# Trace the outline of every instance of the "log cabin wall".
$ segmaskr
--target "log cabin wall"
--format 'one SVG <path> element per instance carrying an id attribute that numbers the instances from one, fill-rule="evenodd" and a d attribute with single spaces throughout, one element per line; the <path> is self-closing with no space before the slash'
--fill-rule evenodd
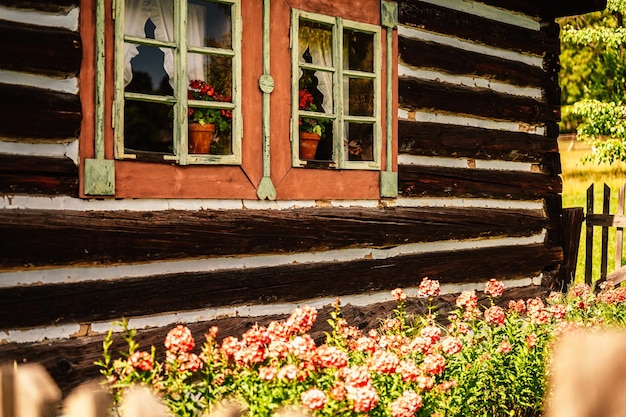
<path id="1" fill-rule="evenodd" d="M 0 127 L 0 348 L 0 359 L 43 362 L 64 392 L 98 373 L 92 362 L 99 359 L 103 334 L 121 317 L 130 318 L 130 326 L 139 327 L 144 341 L 157 344 L 173 324 L 186 321 L 199 336 L 212 324 L 224 322 L 223 336 L 240 333 L 247 323 L 288 312 L 303 301 L 321 308 L 341 296 L 345 303 L 366 307 L 387 300 L 390 289 L 415 287 L 424 276 L 440 280 L 446 293 L 481 287 L 491 277 L 504 280 L 511 296 L 544 293 L 563 259 L 559 232 L 561 187 L 557 141 L 559 110 L 558 70 L 559 30 L 550 14 L 534 2 L 399 1 L 398 52 L 398 198 L 374 200 L 288 201 L 149 199 L 78 199 L 76 160 L 81 113 L 77 77 L 81 60 L 78 2 L 57 0 L 52 2 L 11 1 L 0 7 L 2 39 L 21 39 L 1 49 L 15 58 L 0 57 L 0 89 L 5 116 Z M 354 324 L 365 326 L 375 322 L 375 316 L 356 312 Z M 29 110 L 37 115 L 24 119 Z"/>

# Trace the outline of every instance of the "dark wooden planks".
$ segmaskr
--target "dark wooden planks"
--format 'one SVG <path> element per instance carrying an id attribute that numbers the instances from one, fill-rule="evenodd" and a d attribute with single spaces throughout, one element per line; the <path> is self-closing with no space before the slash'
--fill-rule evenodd
<path id="1" fill-rule="evenodd" d="M 398 48 L 401 61 L 411 66 L 421 68 L 433 68 L 448 73 L 458 75 L 468 75 L 486 78 L 521 86 L 530 86 L 541 87 L 544 77 L 544 73 L 542 69 L 536 66 L 470 51 L 432 42 L 398 36 Z"/>
<path id="2" fill-rule="evenodd" d="M 398 79 L 399 95 L 399 103 L 400 107 L 410 111 L 419 111 L 442 112 L 491 119 L 522 122 L 529 124 L 539 124 L 544 123 L 547 117 L 546 105 L 542 101 L 531 98 L 499 93 L 486 88 L 467 87 L 441 82 L 423 80 L 412 77 L 403 76 Z"/>
<path id="3" fill-rule="evenodd" d="M 436 123 L 398 120 L 399 154 L 451 157 L 464 157 L 491 160 L 504 160 L 536 163 L 542 161 L 546 153 L 558 152 L 558 143 L 556 139 L 522 132 L 512 132 L 465 126 Z"/>
<path id="4" fill-rule="evenodd" d="M 78 168 L 71 159 L 50 157 L 23 155 L 14 155 L 0 154 L 0 193 L 9 194 L 34 194 L 78 196 Z"/>
<path id="5" fill-rule="evenodd" d="M 66 13 L 79 5 L 79 0 L 55 0 L 51 1 L 29 0 L 2 0 L 2 5 L 14 8 L 28 10 L 35 10 L 45 12 L 49 12 Z"/>
<path id="6" fill-rule="evenodd" d="M 352 247 L 383 247 L 415 242 L 500 236 L 526 236 L 536 233 L 545 227 L 546 219 L 543 213 L 529 210 L 508 210 L 469 208 L 407 208 L 363 209 L 347 208 L 323 209 L 313 209 L 248 211 L 244 210 L 125 212 L 30 210 L 0 210 L 0 265 L 7 267 L 58 265 L 70 263 L 97 263 L 130 262 L 193 257 L 291 253 Z"/>
<path id="7" fill-rule="evenodd" d="M 65 76 L 78 74 L 80 70 L 81 58 L 81 44 L 79 34 L 63 28 L 53 28 L 12 22 L 0 20 L 0 39 L 10 39 L 10 42 L 1 42 L 0 47 L 0 68 L 16 71 L 52 75 L 60 75 Z"/>
<path id="8" fill-rule="evenodd" d="M 482 3 L 488 4 L 493 6 L 507 9 L 538 17 L 551 18 L 582 14 L 594 11 L 603 10 L 606 6 L 606 0 L 580 0 L 576 1 L 566 0 L 553 0 L 547 2 L 543 0 L 481 0 Z"/>
<path id="9" fill-rule="evenodd" d="M 399 0 L 399 24 L 416 27 L 429 31 L 459 38 L 498 48 L 529 53 L 540 56 L 543 54 L 542 36 L 539 31 L 534 30 L 495 21 L 490 19 L 419 1 Z"/>
<path id="10" fill-rule="evenodd" d="M 0 113 L 2 113 L 2 122 L 0 126 L 0 135 L 19 138 L 58 139 L 76 138 L 80 129 L 81 117 L 81 107 L 80 100 L 78 95 L 53 91 L 31 87 L 5 84 L 0 84 Z"/>
<path id="11" fill-rule="evenodd" d="M 478 249 L 402 255 L 384 259 L 365 259 L 316 263 L 291 264 L 278 266 L 179 274 L 62 284 L 36 285 L 0 288 L 0 316 L 6 328 L 16 328 L 72 322 L 86 322 L 153 314 L 241 304 L 263 304 L 295 301 L 327 296 L 338 296 L 417 285 L 419 277 L 427 276 L 448 283 L 477 282 L 477 277 L 520 278 L 538 275 L 545 267 L 560 263 L 562 259 L 561 248 L 547 248 L 542 244 L 524 246 L 506 246 Z M 475 262 L 477 258 L 494 261 Z"/>
<path id="12" fill-rule="evenodd" d="M 471 169 L 409 165 L 399 165 L 399 187 L 401 194 L 405 196 L 475 198 L 490 198 L 512 200 L 528 200 L 543 199 L 549 193 L 560 193 L 562 189 L 562 183 L 560 177 L 540 173 L 493 170 Z"/>

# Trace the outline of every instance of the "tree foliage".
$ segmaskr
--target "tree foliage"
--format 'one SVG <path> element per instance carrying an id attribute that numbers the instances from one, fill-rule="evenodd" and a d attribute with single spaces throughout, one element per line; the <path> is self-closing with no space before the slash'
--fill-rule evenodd
<path id="1" fill-rule="evenodd" d="M 561 56 L 561 86 L 563 94 L 563 124 L 566 130 L 569 125 L 577 125 L 577 132 L 579 139 L 591 142 L 595 151 L 586 159 L 595 163 L 612 163 L 618 161 L 626 161 L 626 57 L 625 53 L 626 37 L 626 27 L 623 22 L 626 11 L 626 0 L 608 0 L 606 10 L 575 17 L 565 18 L 560 21 L 563 28 L 561 35 L 563 48 Z"/>

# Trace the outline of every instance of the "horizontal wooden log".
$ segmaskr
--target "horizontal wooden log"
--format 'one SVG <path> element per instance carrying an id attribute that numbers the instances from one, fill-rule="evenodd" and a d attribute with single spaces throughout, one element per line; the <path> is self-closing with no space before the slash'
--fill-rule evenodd
<path id="1" fill-rule="evenodd" d="M 81 121 L 81 105 L 78 95 L 58 92 L 25 86 L 0 84 L 0 111 L 3 117 L 0 126 L 0 135 L 19 138 L 58 139 L 77 138 Z"/>
<path id="2" fill-rule="evenodd" d="M 399 0 L 399 24 L 416 27 L 432 32 L 443 34 L 502 49 L 529 53 L 541 56 L 543 54 L 542 35 L 538 30 L 534 30 L 495 21 L 490 19 L 419 1 Z"/>
<path id="3" fill-rule="evenodd" d="M 518 12 L 532 16 L 541 17 L 548 19 L 552 18 L 583 14 L 593 11 L 598 11 L 606 8 L 606 0 L 581 0 L 574 2 L 567 0 L 555 0 L 547 2 L 543 0 L 481 0 L 481 2 L 501 8 Z"/>
<path id="4" fill-rule="evenodd" d="M 12 40 L 8 42 L 3 42 L 0 47 L 0 68 L 21 72 L 54 75 L 76 75 L 80 72 L 81 58 L 81 44 L 79 34 L 63 28 L 54 28 L 11 22 L 0 20 L 0 38 Z"/>
<path id="5" fill-rule="evenodd" d="M 29 0 L 2 0 L 3 5 L 13 8 L 29 10 L 34 10 L 46 12 L 51 12 L 66 13 L 79 5 L 79 0 L 55 0 L 51 1 Z"/>
<path id="6" fill-rule="evenodd" d="M 520 86 L 528 86 L 541 87 L 544 79 L 544 71 L 539 67 L 457 48 L 450 46 L 398 36 L 398 48 L 401 62 L 413 67 L 435 69 L 449 74 L 473 76 L 491 79 Z"/>
<path id="7" fill-rule="evenodd" d="M 538 173 L 526 172 L 455 168 L 409 165 L 399 165 L 399 188 L 402 196 L 476 198 L 493 198 L 509 200 L 532 200 L 545 198 L 548 193 L 560 193 L 562 189 L 562 182 L 560 177 Z"/>
<path id="8" fill-rule="evenodd" d="M 499 93 L 486 88 L 467 87 L 441 82 L 423 80 L 412 77 L 403 76 L 398 79 L 399 95 L 399 103 L 400 107 L 410 111 L 420 111 L 441 112 L 492 119 L 537 124 L 545 123 L 547 116 L 546 104 L 541 101 L 531 98 Z"/>
<path id="9" fill-rule="evenodd" d="M 465 126 L 434 123 L 398 120 L 399 154 L 451 157 L 451 158 L 462 157 L 490 160 L 504 160 L 521 162 L 540 163 L 544 158 L 546 153 L 558 153 L 558 143 L 557 139 L 521 132 L 512 132 Z"/>
<path id="10" fill-rule="evenodd" d="M 19 363 L 39 363 L 45 366 L 65 395 L 81 383 L 96 378 L 103 378 L 99 373 L 99 368 L 93 363 L 102 359 L 102 335 L 92 335 L 60 340 L 48 340 L 37 343 L 13 344 L 0 344 L 0 356 L 6 361 L 15 361 Z M 203 336 L 212 325 L 219 328 L 219 339 L 229 336 L 239 337 L 255 323 L 266 326 L 271 320 L 284 320 L 287 315 L 266 315 L 259 317 L 243 317 L 221 318 L 214 320 L 186 324 L 192 332 L 196 340 L 195 352 L 198 353 L 203 340 Z M 342 307 L 342 316 L 350 325 L 358 328 L 365 332 L 377 328 L 381 319 L 393 315 L 393 310 L 398 305 L 393 301 L 358 307 L 349 304 Z M 158 328 L 138 329 L 136 339 L 141 350 L 149 350 L 150 346 L 155 346 L 157 350 L 157 357 L 162 358 L 164 354 L 163 342 L 167 333 L 173 326 L 167 326 Z M 506 289 L 501 297 L 495 300 L 498 305 L 505 307 L 510 300 L 525 299 L 539 296 L 546 297 L 548 291 L 545 287 L 533 286 Z M 325 333 L 330 330 L 327 321 L 334 309 L 331 305 L 318 309 L 318 318 L 310 333 L 318 344 L 325 342 Z M 454 307 L 456 294 L 448 294 L 437 297 L 434 301 L 438 308 L 439 317 L 446 317 L 449 311 Z M 409 298 L 406 303 L 406 311 L 410 314 L 424 314 L 427 308 L 425 302 Z M 127 348 L 120 334 L 114 334 L 111 350 L 114 354 Z M 479 292 L 479 304 L 489 305 L 489 300 Z"/>
<path id="11" fill-rule="evenodd" d="M 290 210 L 244 210 L 125 212 L 22 210 L 0 210 L 0 265 L 7 268 L 29 265 L 42 266 L 72 263 L 89 263 L 134 262 L 152 260 L 179 259 L 189 257 L 292 253 L 353 247 L 383 247 L 426 241 L 503 236 L 529 236 L 544 228 L 547 220 L 542 212 L 527 210 L 509 210 L 470 208 L 389 208 L 385 209 L 322 208 Z"/>
<path id="12" fill-rule="evenodd" d="M 23 155 L 14 155 L 0 154 L 0 193 L 7 194 L 34 194 L 78 196 L 78 168 L 71 159 Z"/>
<path id="13" fill-rule="evenodd" d="M 590 213 L 586 215 L 586 222 L 587 226 L 615 227 L 626 227 L 626 215 L 614 214 L 616 215 L 606 214 L 594 214 Z"/>
<path id="14" fill-rule="evenodd" d="M 547 248 L 542 244 L 523 246 L 507 246 L 479 249 L 403 255 L 384 259 L 365 259 L 316 263 L 293 264 L 278 266 L 204 272 L 160 275 L 147 277 L 44 285 L 35 285 L 0 288 L 0 314 L 5 328 L 17 328 L 75 322 L 82 323 L 143 315 L 243 304 L 268 304 L 363 293 L 416 285 L 420 277 L 428 276 L 446 283 L 459 283 L 478 282 L 484 277 L 517 278 L 536 276 L 547 266 L 559 264 L 562 259 L 562 248 Z M 495 261 L 476 262 L 476 258 Z"/>

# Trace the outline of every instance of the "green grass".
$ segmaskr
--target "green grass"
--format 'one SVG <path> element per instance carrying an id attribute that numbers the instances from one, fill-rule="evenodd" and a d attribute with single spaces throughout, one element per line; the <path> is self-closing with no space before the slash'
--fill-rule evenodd
<path id="1" fill-rule="evenodd" d="M 584 207 L 586 215 L 586 197 L 587 189 L 593 182 L 595 185 L 594 212 L 601 212 L 603 203 L 602 202 L 603 185 L 607 184 L 611 189 L 610 213 L 615 214 L 617 210 L 617 200 L 619 188 L 626 183 L 626 163 L 597 166 L 589 163 L 583 164 L 580 159 L 591 150 L 589 146 L 581 142 L 577 142 L 572 150 L 568 149 L 570 144 L 568 140 L 559 143 L 561 153 L 563 188 L 563 208 Z M 601 229 L 596 227 L 594 231 L 593 276 L 593 281 L 600 279 L 601 245 Z M 585 258 L 585 223 L 583 223 L 580 242 L 575 282 L 584 282 Z M 615 270 L 615 228 L 610 228 L 609 235 L 608 272 Z M 626 262 L 626 251 L 623 251 L 622 263 Z"/>

